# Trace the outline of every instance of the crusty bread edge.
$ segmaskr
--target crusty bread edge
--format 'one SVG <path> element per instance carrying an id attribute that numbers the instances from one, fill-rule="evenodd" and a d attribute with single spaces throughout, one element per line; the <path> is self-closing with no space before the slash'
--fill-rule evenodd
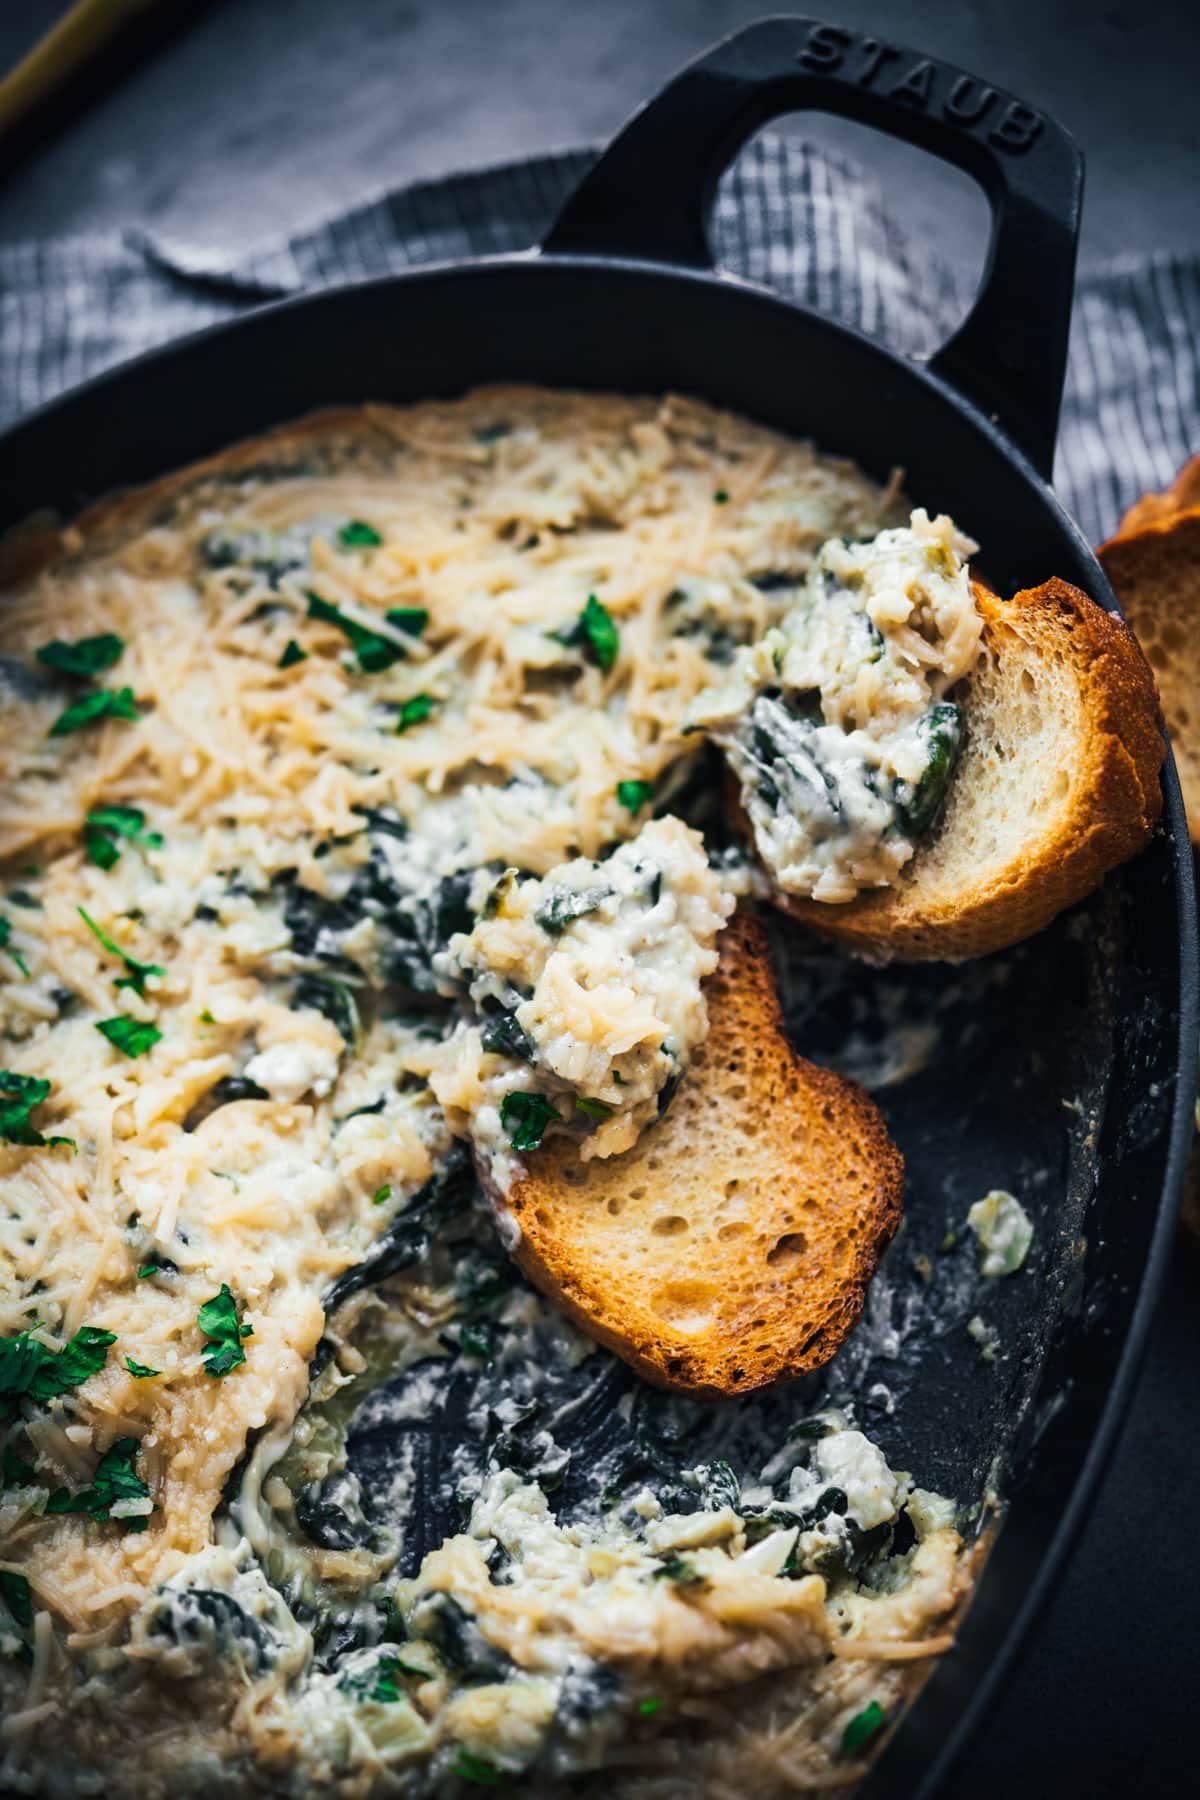
<path id="1" fill-rule="evenodd" d="M 914 856 L 911 875 L 889 888 L 865 893 L 838 907 L 776 892 L 771 898 L 787 914 L 870 960 L 957 961 L 1005 948 L 1044 927 L 1060 912 L 1092 891 L 1112 868 L 1136 854 L 1148 842 L 1163 806 L 1159 774 L 1165 754 L 1162 714 L 1153 674 L 1134 636 L 1119 615 L 1107 612 L 1072 584 L 1053 578 L 1006 601 L 976 585 L 986 635 L 1015 627 L 1040 612 L 1050 613 L 1058 625 L 1081 633 L 1089 652 L 1077 666 L 1093 701 L 1096 725 L 1083 804 L 1058 836 L 1035 847 L 1032 857 L 950 903 L 921 906 L 921 850 Z"/>
<path id="2" fill-rule="evenodd" d="M 512 1255 L 526 1277 L 586 1333 L 622 1359 L 652 1385 L 703 1399 L 724 1399 L 770 1388 L 824 1366 L 835 1354 L 860 1318 L 870 1283 L 901 1222 L 905 1175 L 904 1161 L 874 1100 L 858 1082 L 809 1062 L 795 1051 L 787 1036 L 771 965 L 767 934 L 759 918 L 740 906 L 722 938 L 727 954 L 740 956 L 740 967 L 752 972 L 764 1010 L 762 1030 L 774 1034 L 800 1073 L 817 1106 L 834 1107 L 855 1121 L 857 1138 L 872 1161 L 879 1189 L 874 1231 L 864 1232 L 856 1244 L 856 1263 L 819 1333 L 808 1340 L 804 1354 L 796 1355 L 789 1344 L 781 1346 L 776 1361 L 759 1369 L 759 1378 L 729 1386 L 699 1372 L 713 1361 L 682 1342 L 671 1355 L 671 1370 L 622 1331 L 600 1319 L 577 1295 L 574 1282 L 564 1279 L 563 1260 L 544 1253 L 523 1226 Z M 512 1217 L 512 1193 L 506 1194 L 494 1183 L 487 1160 L 476 1152 L 476 1170 L 492 1208 Z"/>

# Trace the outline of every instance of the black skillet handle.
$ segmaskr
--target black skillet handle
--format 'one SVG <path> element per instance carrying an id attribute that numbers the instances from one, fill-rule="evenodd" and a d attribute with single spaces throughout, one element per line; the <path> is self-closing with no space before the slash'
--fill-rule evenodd
<path id="1" fill-rule="evenodd" d="M 702 268 L 713 266 L 706 228 L 720 176 L 748 137 L 770 118 L 803 108 L 841 114 L 918 145 L 963 169 L 983 187 L 992 209 L 991 239 L 981 289 L 967 320 L 932 359 L 931 368 L 1000 424 L 1043 474 L 1049 476 L 1064 378 L 1083 179 L 1082 157 L 1070 136 L 1053 121 L 1006 93 L 945 63 L 835 24 L 785 16 L 761 21 L 731 36 L 684 70 L 622 130 L 565 206 L 541 248 L 547 253 L 630 257 Z"/>

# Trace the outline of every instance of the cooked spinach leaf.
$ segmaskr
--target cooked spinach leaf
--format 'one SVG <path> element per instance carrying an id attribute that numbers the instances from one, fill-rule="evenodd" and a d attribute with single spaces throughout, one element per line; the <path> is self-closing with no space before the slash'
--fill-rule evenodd
<path id="1" fill-rule="evenodd" d="M 292 996 L 292 1007 L 297 1010 L 315 1010 L 333 1023 L 348 1046 L 357 1047 L 361 1040 L 361 1026 L 357 1003 L 350 987 L 334 975 L 307 974 L 298 982 Z"/>
<path id="2" fill-rule="evenodd" d="M 965 726 L 961 708 L 950 702 L 936 702 L 919 722 L 919 730 L 928 758 L 924 771 L 915 783 L 898 782 L 894 785 L 893 798 L 899 820 L 907 834 L 913 837 L 920 836 L 932 826 L 942 808 L 965 741 Z"/>
<path id="3" fill-rule="evenodd" d="M 600 881 L 594 886 L 587 888 L 578 888 L 552 884 L 547 887 L 545 899 L 534 915 L 536 923 L 552 936 L 561 933 L 571 922 L 596 910 L 614 891 Z"/>
<path id="4" fill-rule="evenodd" d="M 185 1116 L 183 1122 L 183 1130 L 190 1133 L 212 1113 L 225 1105 L 244 1100 L 262 1100 L 268 1097 L 266 1090 L 244 1076 L 227 1076 L 222 1078 L 197 1100 Z"/>
<path id="5" fill-rule="evenodd" d="M 402 1209 L 396 1213 L 364 1261 L 342 1274 L 332 1285 L 324 1301 L 326 1313 L 331 1314 L 351 1295 L 427 1258 L 436 1236 L 452 1218 L 469 1207 L 477 1190 L 469 1153 L 457 1143 L 444 1163 Z"/>
<path id="6" fill-rule="evenodd" d="M 518 1023 L 515 1009 L 493 1014 L 487 1017 L 482 1027 L 481 1038 L 483 1048 L 493 1054 L 505 1056 L 531 1064 L 535 1054 L 532 1042 Z"/>

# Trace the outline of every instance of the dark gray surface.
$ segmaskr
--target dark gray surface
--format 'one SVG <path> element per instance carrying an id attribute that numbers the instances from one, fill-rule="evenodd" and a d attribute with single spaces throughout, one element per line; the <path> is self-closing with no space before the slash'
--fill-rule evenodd
<path id="1" fill-rule="evenodd" d="M 224 0 L 18 166 L 0 184 L 0 239 L 132 225 L 235 250 L 347 205 L 369 190 L 455 167 L 604 137 L 676 66 L 727 30 L 771 8 L 753 0 L 440 0 Z M 952 1783 L 952 1793 L 984 1800 L 1116 1799 L 1142 1788 L 1160 1799 L 1197 1791 L 1191 1715 L 1200 1660 L 1200 1585 L 1190 1541 L 1189 1509 L 1200 1484 L 1200 1257 L 1177 1256 L 1132 1415 L 1095 1513 L 1051 1613 L 989 1728 Z M 1039 7 L 929 0 L 907 6 L 841 4 L 836 16 L 973 68 L 1061 117 L 1081 140 L 1090 164 L 1084 255 L 1200 245 L 1200 32 L 1195 5 L 1054 0 Z M 978 256 L 983 209 L 965 184 L 892 145 L 879 157 L 854 129 L 822 121 L 818 136 L 872 162 L 909 230 Z M 0 12 L 0 65 L 5 65 L 60 9 L 52 0 L 11 0 Z"/>

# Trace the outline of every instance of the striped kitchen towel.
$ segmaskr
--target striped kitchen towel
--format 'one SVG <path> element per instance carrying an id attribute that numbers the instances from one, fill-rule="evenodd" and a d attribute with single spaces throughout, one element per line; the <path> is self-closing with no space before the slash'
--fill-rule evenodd
<path id="1" fill-rule="evenodd" d="M 520 249 L 538 241 L 568 193 L 592 164 L 594 152 L 580 150 L 426 182 L 375 197 L 344 215 L 238 258 L 224 259 L 130 233 L 0 245 L 0 420 L 11 419 L 107 365 L 163 340 L 275 297 L 446 259 Z M 1124 507 L 1145 490 L 1164 486 L 1200 443 L 1200 256 L 1163 253 L 1100 265 L 1079 277 L 1055 480 L 1061 497 L 1093 543 L 1111 533 Z M 914 256 L 860 170 L 789 137 L 764 135 L 749 146 L 721 183 L 715 219 L 715 247 L 721 265 L 843 319 L 911 355 L 928 354 L 962 315 L 970 295 L 959 270 L 926 254 Z"/>

